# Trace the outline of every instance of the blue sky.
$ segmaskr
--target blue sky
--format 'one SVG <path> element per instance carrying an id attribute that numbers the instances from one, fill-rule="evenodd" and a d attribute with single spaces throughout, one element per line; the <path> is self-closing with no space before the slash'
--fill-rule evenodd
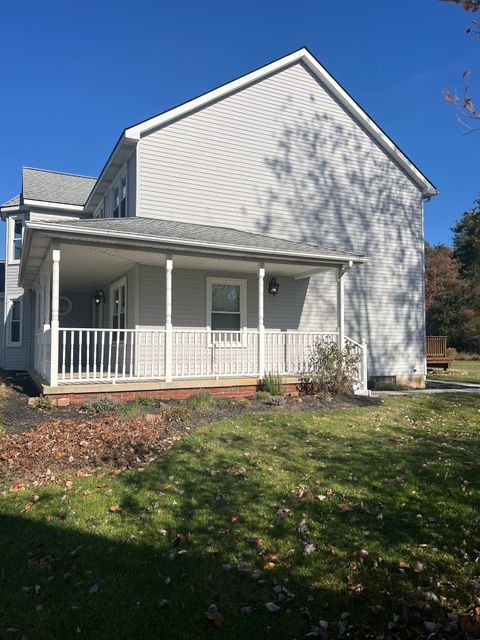
<path id="1" fill-rule="evenodd" d="M 19 192 L 22 165 L 97 176 L 123 128 L 236 77 L 306 44 L 312 52 L 440 189 L 440 194 L 426 205 L 425 237 L 432 242 L 450 242 L 452 225 L 479 195 L 480 133 L 466 135 L 453 108 L 442 101 L 441 88 L 462 89 L 461 70 L 469 68 L 480 97 L 480 43 L 464 33 L 472 16 L 456 6 L 434 0 L 303 1 L 263 0 L 237 2 L 219 1 L 86 1 L 78 2 L 1 0 L 0 15 L 3 27 L 0 42 L 0 202 Z"/>

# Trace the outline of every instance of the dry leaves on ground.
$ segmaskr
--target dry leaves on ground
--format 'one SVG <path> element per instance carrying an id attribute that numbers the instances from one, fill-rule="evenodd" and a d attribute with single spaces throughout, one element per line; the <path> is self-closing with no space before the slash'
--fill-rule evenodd
<path id="1" fill-rule="evenodd" d="M 162 452 L 170 448 L 173 441 L 178 439 L 182 430 L 180 425 L 165 424 L 162 416 L 158 415 L 156 421 L 146 421 L 139 416 L 128 419 L 121 419 L 115 416 L 108 416 L 104 418 L 76 420 L 52 419 L 22 434 L 7 435 L 0 437 L 0 475 L 13 479 L 18 478 L 29 480 L 46 480 L 53 479 L 56 473 L 81 467 L 86 468 L 97 467 L 103 464 L 122 468 L 131 466 L 140 462 L 151 462 Z"/>

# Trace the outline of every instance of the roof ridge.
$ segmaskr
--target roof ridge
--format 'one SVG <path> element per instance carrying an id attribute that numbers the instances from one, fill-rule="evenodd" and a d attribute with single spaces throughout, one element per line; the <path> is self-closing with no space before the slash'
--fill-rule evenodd
<path id="1" fill-rule="evenodd" d="M 68 172 L 59 171 L 27 166 L 23 166 L 22 171 L 25 169 L 43 172 L 69 176 L 82 178 L 89 179 L 97 180 L 99 176 L 90 176 Z"/>

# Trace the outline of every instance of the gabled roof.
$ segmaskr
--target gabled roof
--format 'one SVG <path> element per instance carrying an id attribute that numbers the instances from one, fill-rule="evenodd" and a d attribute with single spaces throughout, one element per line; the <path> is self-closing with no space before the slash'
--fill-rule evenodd
<path id="1" fill-rule="evenodd" d="M 102 178 L 109 178 L 114 166 L 124 160 L 132 150 L 138 140 L 150 132 L 175 120 L 186 116 L 195 111 L 251 85 L 296 63 L 302 63 L 327 89 L 363 129 L 367 131 L 384 151 L 410 178 L 426 198 L 438 194 L 436 188 L 408 157 L 339 83 L 305 47 L 294 52 L 195 98 L 127 128 L 122 133 L 117 143 L 101 173 L 97 184 L 98 188 L 93 189 L 86 204 L 86 209 L 93 210 L 102 197 Z"/>
<path id="2" fill-rule="evenodd" d="M 24 167 L 22 174 L 22 196 L 24 201 L 29 200 L 71 205 L 79 206 L 83 207 L 95 184 L 97 179 L 93 177 L 72 174 L 46 170 L 36 168 Z"/>

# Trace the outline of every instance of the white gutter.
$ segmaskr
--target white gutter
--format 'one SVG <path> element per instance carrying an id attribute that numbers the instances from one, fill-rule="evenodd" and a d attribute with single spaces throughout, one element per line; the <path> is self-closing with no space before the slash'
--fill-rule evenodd
<path id="1" fill-rule="evenodd" d="M 25 205 L 43 208 L 54 209 L 69 210 L 73 211 L 80 212 L 84 210 L 84 206 L 80 205 L 75 205 L 59 203 L 44 201 L 40 200 L 24 199 L 23 204 Z"/>

